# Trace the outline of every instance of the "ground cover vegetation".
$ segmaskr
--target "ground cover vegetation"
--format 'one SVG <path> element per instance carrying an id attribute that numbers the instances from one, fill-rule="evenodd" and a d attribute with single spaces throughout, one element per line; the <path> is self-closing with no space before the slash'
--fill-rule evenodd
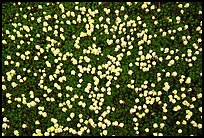
<path id="1" fill-rule="evenodd" d="M 202 135 L 202 2 L 196 2 L 124 2 L 28 2 L 2 3 L 2 120 L 2 136 L 9 136 L 107 136 L 198 136 Z"/>

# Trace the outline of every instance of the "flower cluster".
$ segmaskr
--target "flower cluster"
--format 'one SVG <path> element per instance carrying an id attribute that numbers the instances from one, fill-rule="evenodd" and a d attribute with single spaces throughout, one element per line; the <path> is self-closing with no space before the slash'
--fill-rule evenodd
<path id="1" fill-rule="evenodd" d="M 27 135 L 32 136 L 54 136 L 67 135 L 72 136 L 77 135 L 81 136 L 94 135 L 106 136 L 125 135 L 151 135 L 155 136 L 176 135 L 202 135 L 202 95 L 201 91 L 202 81 L 201 55 L 202 51 L 202 8 L 194 3 L 180 2 L 171 3 L 149 2 L 123 2 L 119 3 L 93 2 L 88 3 L 78 2 L 62 3 L 64 2 L 26 3 L 15 3 L 3 4 L 2 29 L 2 61 L 3 66 L 2 77 L 2 117 L 2 136 L 12 135 L 19 136 Z"/>

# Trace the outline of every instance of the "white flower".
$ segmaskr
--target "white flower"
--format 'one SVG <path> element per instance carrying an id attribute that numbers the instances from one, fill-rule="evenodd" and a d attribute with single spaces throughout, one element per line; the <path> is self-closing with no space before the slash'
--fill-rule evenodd
<path id="1" fill-rule="evenodd" d="M 168 53 L 169 52 L 169 48 L 165 48 L 164 51 L 164 53 Z M 167 58 L 169 56 L 168 54 Z"/>
<path id="2" fill-rule="evenodd" d="M 51 123 L 52 121 L 55 125 L 58 121 L 58 120 L 54 118 L 51 118 Z"/>
<path id="3" fill-rule="evenodd" d="M 16 130 L 14 131 L 14 135 L 19 136 L 19 132 L 20 131 Z"/>
<path id="4" fill-rule="evenodd" d="M 63 107 L 62 110 L 64 112 L 68 111 L 67 110 L 67 108 Z"/>
<path id="5" fill-rule="evenodd" d="M 9 122 L 9 121 L 6 116 L 5 118 L 4 116 L 3 121 L 4 122 Z"/>
<path id="6" fill-rule="evenodd" d="M 23 18 L 26 19 L 27 17 L 26 13 L 25 15 L 24 13 Z"/>
<path id="7" fill-rule="evenodd" d="M 111 40 L 107 39 L 108 46 L 109 44 L 110 46 L 113 42 L 112 38 Z"/>
<path id="8" fill-rule="evenodd" d="M 175 70 L 172 74 L 172 76 L 177 76 L 177 72 Z"/>
<path id="9" fill-rule="evenodd" d="M 45 112 L 43 112 L 42 115 L 43 117 L 47 117 L 47 113 Z"/>
<path id="10" fill-rule="evenodd" d="M 42 9 L 42 5 L 38 5 L 38 9 Z"/>
<path id="11" fill-rule="evenodd" d="M 178 133 L 182 133 L 182 129 L 180 129 L 179 128 Z"/>
<path id="12" fill-rule="evenodd" d="M 141 8 L 143 9 L 147 8 L 147 4 L 145 3 L 143 4 L 142 4 Z"/>
<path id="13" fill-rule="evenodd" d="M 40 16 L 37 20 L 38 24 L 39 23 L 41 22 L 41 18 Z"/>
<path id="14" fill-rule="evenodd" d="M 6 129 L 10 127 L 5 123 L 3 123 L 2 126 L 2 128 Z"/>
<path id="15" fill-rule="evenodd" d="M 129 17 L 128 16 L 126 13 L 124 16 L 124 20 L 125 20 Z"/>
<path id="16" fill-rule="evenodd" d="M 115 10 L 115 14 L 119 14 L 119 10 Z"/>
<path id="17" fill-rule="evenodd" d="M 30 32 L 30 28 L 28 26 L 24 25 L 23 28 L 25 30 L 28 32 Z"/>
<path id="18" fill-rule="evenodd" d="M 50 134 L 50 132 L 46 132 L 45 131 L 44 136 L 49 136 Z"/>
<path id="19" fill-rule="evenodd" d="M 106 128 L 106 124 L 102 124 L 101 126 L 103 130 L 104 129 Z"/>
<path id="20" fill-rule="evenodd" d="M 103 135 L 106 136 L 107 134 L 107 130 L 103 130 Z"/>
<path id="21" fill-rule="evenodd" d="M 168 71 L 166 74 L 166 77 L 170 77 L 170 73 Z"/>
<path id="22" fill-rule="evenodd" d="M 132 75 L 133 71 L 131 70 L 129 70 L 128 73 L 130 75 Z"/>
<path id="23" fill-rule="evenodd" d="M 157 25 L 158 23 L 158 21 L 154 21 L 154 25 Z"/>
<path id="24" fill-rule="evenodd" d="M 6 40 L 2 40 L 2 44 L 7 44 Z"/>
<path id="25" fill-rule="evenodd" d="M 86 107 L 86 103 L 84 103 L 86 102 L 82 103 L 82 107 L 85 108 Z"/>
<path id="26" fill-rule="evenodd" d="M 22 128 L 26 128 L 27 126 L 28 125 L 24 124 L 23 123 Z"/>
<path id="27" fill-rule="evenodd" d="M 169 61 L 168 66 L 172 66 L 175 62 L 173 59 Z"/>
<path id="28" fill-rule="evenodd" d="M 13 88 L 17 86 L 17 83 L 13 82 L 11 84 Z"/>
<path id="29" fill-rule="evenodd" d="M 71 112 L 73 113 L 70 113 L 70 117 L 73 118 L 74 118 L 75 114 L 76 113 Z"/>
<path id="30" fill-rule="evenodd" d="M 137 21 L 141 20 L 141 17 L 139 16 L 137 16 Z"/>
<path id="31" fill-rule="evenodd" d="M 125 7 L 124 9 L 124 6 L 121 6 L 120 10 L 123 11 L 124 11 Z"/>
<path id="32" fill-rule="evenodd" d="M 176 30 L 181 31 L 182 31 L 182 28 L 180 27 Z"/>
<path id="33" fill-rule="evenodd" d="M 191 82 L 191 78 L 189 77 L 187 78 L 185 83 L 190 84 Z"/>
<path id="34" fill-rule="evenodd" d="M 72 11 L 70 15 L 73 17 L 75 17 L 75 13 Z"/>
<path id="35" fill-rule="evenodd" d="M 152 65 L 155 66 L 156 64 L 155 60 L 154 62 L 153 60 Z"/>
<path id="36" fill-rule="evenodd" d="M 58 97 L 62 97 L 62 93 L 58 93 Z"/>
<path id="37" fill-rule="evenodd" d="M 126 2 L 127 5 L 130 6 L 133 4 L 130 2 Z"/>
<path id="38" fill-rule="evenodd" d="M 146 127 L 145 132 L 149 132 L 149 128 L 147 128 Z"/>
<path id="39" fill-rule="evenodd" d="M 100 18 L 99 16 L 99 18 L 100 23 L 103 19 L 102 15 Z"/>
<path id="40" fill-rule="evenodd" d="M 158 136 L 163 136 L 163 134 L 162 133 L 158 133 Z"/>
<path id="41" fill-rule="evenodd" d="M 63 40 L 65 40 L 65 38 L 63 34 L 60 34 L 60 38 Z"/>
<path id="42" fill-rule="evenodd" d="M 90 62 L 90 58 L 89 58 L 86 56 L 84 56 L 84 59 L 87 63 Z"/>
<path id="43" fill-rule="evenodd" d="M 166 36 L 168 34 L 166 32 L 162 32 L 162 36 Z"/>
<path id="44" fill-rule="evenodd" d="M 200 31 L 201 29 L 201 27 L 199 25 L 196 29 L 196 31 Z"/>
<path id="45" fill-rule="evenodd" d="M 2 85 L 2 90 L 6 90 L 6 85 Z"/>
<path id="46" fill-rule="evenodd" d="M 106 12 L 106 14 L 109 14 L 110 13 L 110 9 L 107 9 Z"/>
<path id="47" fill-rule="evenodd" d="M 198 38 L 197 42 L 198 40 L 198 43 L 202 42 L 202 39 L 200 38 Z"/>
<path id="48" fill-rule="evenodd" d="M 187 2 L 184 6 L 184 8 L 188 8 L 190 4 L 188 3 Z"/>
<path id="49" fill-rule="evenodd" d="M 37 119 L 35 122 L 36 125 L 39 125 L 40 123 Z"/>
<path id="50" fill-rule="evenodd" d="M 178 16 L 176 18 L 177 21 L 180 21 L 181 18 Z"/>
<path id="51" fill-rule="evenodd" d="M 188 41 L 186 40 L 182 42 L 184 43 L 182 44 L 187 45 L 188 43 Z"/>
<path id="52" fill-rule="evenodd" d="M 38 60 L 39 59 L 37 55 L 36 57 L 35 55 L 34 60 Z"/>
<path id="53" fill-rule="evenodd" d="M 181 4 L 179 4 L 178 7 L 181 8 L 184 6 Z"/>
<path id="54" fill-rule="evenodd" d="M 48 24 L 45 20 L 45 22 L 43 22 L 43 26 L 46 26 L 44 27 L 48 26 Z"/>
<path id="55" fill-rule="evenodd" d="M 164 85 L 163 90 L 168 91 L 170 88 L 169 83 L 167 82 L 164 83 L 165 87 Z"/>
<path id="56" fill-rule="evenodd" d="M 197 125 L 198 129 L 202 129 L 202 124 L 199 124 Z"/>
<path id="57" fill-rule="evenodd" d="M 47 67 L 51 67 L 51 63 L 50 65 L 49 61 L 44 62 L 46 63 Z"/>
<path id="58" fill-rule="evenodd" d="M 15 40 L 15 37 L 16 36 L 12 35 L 10 36 L 11 40 Z"/>
<path id="59" fill-rule="evenodd" d="M 119 126 L 120 127 L 124 127 L 124 123 L 120 123 Z"/>
<path id="60" fill-rule="evenodd" d="M 111 95 L 111 92 L 109 91 L 108 90 L 107 95 Z"/>
<path id="61" fill-rule="evenodd" d="M 131 54 L 131 52 L 129 51 L 127 51 L 127 56 L 130 56 Z"/>

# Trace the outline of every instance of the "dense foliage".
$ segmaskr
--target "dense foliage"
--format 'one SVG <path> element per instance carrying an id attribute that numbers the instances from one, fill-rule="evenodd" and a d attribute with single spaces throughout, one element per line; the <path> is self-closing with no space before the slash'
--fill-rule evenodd
<path id="1" fill-rule="evenodd" d="M 2 121 L 2 135 L 9 136 L 17 135 L 24 136 L 47 135 L 58 136 L 72 136 L 76 135 L 89 136 L 112 135 L 119 136 L 151 135 L 158 136 L 182 136 L 191 135 L 198 136 L 202 135 L 202 18 L 202 2 L 196 2 L 189 3 L 183 2 L 166 2 L 162 3 L 154 2 L 64 2 L 49 3 L 27 2 L 17 3 L 9 2 L 2 4 Z"/>

